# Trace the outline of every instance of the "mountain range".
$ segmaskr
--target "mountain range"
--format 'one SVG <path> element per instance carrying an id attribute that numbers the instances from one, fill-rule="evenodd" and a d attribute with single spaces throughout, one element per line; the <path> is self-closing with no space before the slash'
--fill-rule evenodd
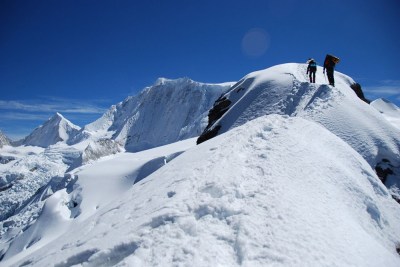
<path id="1" fill-rule="evenodd" d="M 360 96 L 361 87 L 349 76 L 335 71 L 336 87 L 325 85 L 322 69 L 318 67 L 316 84 L 309 84 L 305 64 L 289 63 L 250 73 L 237 82 L 217 84 L 198 83 L 187 78 L 172 80 L 160 78 L 153 85 L 113 106 L 99 119 L 81 128 L 73 124 L 58 113 L 13 146 L 0 132 L 0 188 L 0 263 L 10 266 L 183 266 L 225 265 L 230 266 L 302 265 L 331 266 L 398 266 L 400 259 L 400 109 L 385 99 L 378 99 L 371 102 Z"/>

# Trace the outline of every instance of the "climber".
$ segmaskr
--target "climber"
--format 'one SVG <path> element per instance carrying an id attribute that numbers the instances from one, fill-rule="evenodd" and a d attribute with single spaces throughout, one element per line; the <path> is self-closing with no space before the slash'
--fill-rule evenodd
<path id="1" fill-rule="evenodd" d="M 334 69 L 336 64 L 339 63 L 339 58 L 329 54 L 327 54 L 325 59 L 323 68 L 323 72 L 325 75 L 325 70 L 326 68 L 327 75 L 329 82 L 330 85 L 335 86 L 334 75 Z"/>
<path id="2" fill-rule="evenodd" d="M 308 64 L 307 70 L 307 74 L 309 74 L 310 82 L 311 83 L 315 83 L 315 76 L 317 69 L 317 64 L 314 59 L 310 58 L 309 59 L 307 62 Z"/>

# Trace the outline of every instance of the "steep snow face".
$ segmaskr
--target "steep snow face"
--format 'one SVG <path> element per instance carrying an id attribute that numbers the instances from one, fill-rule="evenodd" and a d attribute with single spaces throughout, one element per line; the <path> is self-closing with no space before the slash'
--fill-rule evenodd
<path id="1" fill-rule="evenodd" d="M 4 146 L 5 145 L 10 145 L 10 141 L 7 136 L 5 136 L 0 130 L 0 148 Z"/>
<path id="2" fill-rule="evenodd" d="M 61 141 L 67 142 L 70 138 L 74 137 L 79 131 L 80 127 L 73 124 L 62 116 L 61 114 L 57 113 L 55 115 L 42 125 L 37 128 L 28 136 L 22 141 L 22 145 L 29 145 L 43 147 L 47 147 Z"/>
<path id="3" fill-rule="evenodd" d="M 391 102 L 385 99 L 380 98 L 372 102 L 371 101 L 371 106 L 375 108 L 377 110 L 394 126 L 399 129 L 400 129 L 400 108 Z"/>
<path id="4" fill-rule="evenodd" d="M 317 123 L 297 117 L 272 115 L 260 117 L 187 151 L 151 175 L 134 185 L 129 191 L 78 224 L 70 225 L 70 213 L 66 207 L 69 196 L 65 190 L 53 196 L 43 212 L 43 227 L 32 228 L 38 233 L 46 231 L 45 218 L 53 218 L 49 235 L 44 236 L 43 241 L 52 237 L 55 221 L 58 228 L 69 229 L 65 234 L 30 255 L 31 247 L 14 257 L 6 257 L 4 263 L 14 266 L 70 266 L 74 265 L 91 266 L 308 266 L 400 266 L 400 259 L 396 252 L 396 246 L 400 241 L 400 206 L 393 200 L 365 160 L 345 142 Z M 93 178 L 85 181 L 96 186 L 99 168 L 88 168 L 81 175 Z M 120 167 L 121 176 L 113 179 L 120 179 L 125 175 Z M 24 247 L 16 241 L 14 247 Z M 83 199 L 85 199 L 85 190 L 81 190 Z"/>
<path id="5" fill-rule="evenodd" d="M 275 66 L 264 70 L 251 73 L 243 78 L 222 96 L 230 101 L 229 109 L 223 116 L 208 127 L 207 131 L 219 128 L 218 135 L 258 117 L 268 114 L 283 114 L 291 116 L 299 116 L 320 123 L 333 133 L 341 138 L 349 144 L 367 160 L 373 167 L 384 158 L 390 158 L 393 164 L 400 165 L 400 132 L 388 122 L 372 107 L 359 99 L 350 87 L 354 82 L 351 78 L 339 72 L 335 71 L 335 87 L 327 86 L 321 67 L 317 67 L 316 84 L 309 83 L 306 74 L 306 64 L 289 63 Z"/>
<path id="6" fill-rule="evenodd" d="M 199 135 L 205 127 L 207 123 L 206 117 L 208 111 L 217 98 L 231 86 L 231 83 L 219 84 L 208 84 L 195 82 L 187 78 L 183 78 L 175 80 L 159 78 L 153 86 L 145 88 L 139 95 L 127 98 L 126 100 L 114 106 L 99 119 L 93 123 L 84 127 L 86 131 L 92 133 L 112 133 L 115 140 L 125 146 L 128 151 L 137 151 L 171 143 Z"/>

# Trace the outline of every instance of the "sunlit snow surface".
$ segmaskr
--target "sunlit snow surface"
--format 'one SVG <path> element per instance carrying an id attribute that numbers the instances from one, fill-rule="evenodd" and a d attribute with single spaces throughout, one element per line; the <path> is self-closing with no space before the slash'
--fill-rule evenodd
<path id="1" fill-rule="evenodd" d="M 113 195 L 119 190 L 110 189 L 110 194 L 116 197 L 113 201 L 94 212 L 90 205 L 101 202 L 102 194 L 106 199 L 107 177 L 99 176 L 99 169 L 89 166 L 84 174 L 93 180 L 97 177 L 96 189 L 82 190 L 82 205 L 88 198 L 87 212 L 95 215 L 73 223 L 66 205 L 69 195 L 62 191 L 49 198 L 34 234 L 50 239 L 61 231 L 66 232 L 53 242 L 18 262 L 35 266 L 69 266 L 80 263 L 85 266 L 188 265 L 203 266 L 218 265 L 235 266 L 239 265 L 260 266 L 271 264 L 286 266 L 290 265 L 347 266 L 398 266 L 400 259 L 395 250 L 395 245 L 400 239 L 400 207 L 393 200 L 365 160 L 343 141 L 319 125 L 300 118 L 292 118 L 272 115 L 259 118 L 199 146 L 191 148 L 148 177 L 137 183 L 123 195 Z M 127 163 L 119 169 L 121 176 L 115 175 L 113 180 L 123 179 L 131 168 Z M 116 156 L 105 161 L 97 167 L 107 166 L 107 162 L 115 160 Z M 10 263 L 24 255 L 28 250 L 12 259 Z M 55 221 L 57 227 L 50 227 Z"/>
<path id="2" fill-rule="evenodd" d="M 16 159 L 0 167 L 1 175 L 12 172 L 25 174 L 23 179 L 14 178 L 13 183 L 24 187 L 27 183 L 37 186 L 16 192 L 21 194 L 8 194 L 14 186 L 0 193 L 5 198 L 29 195 L 19 213 L 3 221 L 0 248 L 5 255 L 0 263 L 9 266 L 273 266 L 400 266 L 400 258 L 396 251 L 400 244 L 400 205 L 394 201 L 373 170 L 374 164 L 385 157 L 390 157 L 396 166 L 400 165 L 399 153 L 400 131 L 386 120 L 382 112 L 358 99 L 349 86 L 354 80 L 336 71 L 336 87 L 325 86 L 322 70 L 318 69 L 317 84 L 308 84 L 304 64 L 285 64 L 247 75 L 225 94 L 233 103 L 229 111 L 218 121 L 222 126 L 220 135 L 195 147 L 195 138 L 135 153 L 125 152 L 94 159 L 79 167 L 80 155 L 87 144 L 103 147 L 94 141 L 104 138 L 119 138 L 111 126 L 123 124 L 114 107 L 95 123 L 83 128 L 83 135 L 76 139 L 73 146 L 61 143 L 45 149 L 29 147 L 23 149 L 6 146 L 0 150 L 2 155 L 19 155 Z M 181 120 L 174 127 L 172 119 L 163 135 L 176 138 Z M 161 78 L 155 87 L 169 81 Z M 181 86 L 178 95 L 190 87 Z M 141 127 L 150 129 L 148 122 L 143 122 Z M 179 114 L 175 109 L 171 114 Z"/>
<path id="3" fill-rule="evenodd" d="M 400 108 L 395 105 L 389 101 L 381 98 L 371 102 L 371 106 L 372 106 L 380 112 L 391 124 L 399 129 L 400 129 Z"/>

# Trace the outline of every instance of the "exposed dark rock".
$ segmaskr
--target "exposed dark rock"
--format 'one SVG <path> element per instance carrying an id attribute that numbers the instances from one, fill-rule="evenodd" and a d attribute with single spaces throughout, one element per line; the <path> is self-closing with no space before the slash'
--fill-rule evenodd
<path id="1" fill-rule="evenodd" d="M 218 98 L 214 104 L 213 108 L 209 111 L 208 118 L 208 124 L 206 128 L 197 140 L 197 144 L 199 144 L 216 136 L 221 126 L 216 126 L 211 129 L 211 128 L 216 121 L 221 118 L 224 113 L 228 110 L 232 102 L 228 99 L 225 97 L 220 96 L 222 97 Z"/>
<path id="2" fill-rule="evenodd" d="M 350 86 L 359 98 L 365 102 L 369 104 L 370 104 L 371 101 L 365 98 L 365 97 L 360 84 L 359 83 L 355 83 Z"/>
<path id="3" fill-rule="evenodd" d="M 392 195 L 392 198 L 397 202 L 400 204 L 400 197 L 399 199 L 396 195 Z"/>
<path id="4" fill-rule="evenodd" d="M 207 128 L 211 126 L 215 121 L 222 117 L 222 116 L 228 109 L 231 103 L 232 102 L 224 97 L 221 98 L 217 99 L 213 107 L 209 112 L 208 116 L 208 120 L 209 122 Z"/>
<path id="5" fill-rule="evenodd" d="M 374 167 L 377 175 L 382 182 L 383 183 L 385 184 L 388 176 L 394 174 L 393 170 L 392 169 L 393 167 L 388 159 L 384 159 Z"/>
<path id="6" fill-rule="evenodd" d="M 218 134 L 218 132 L 221 127 L 222 126 L 218 125 L 213 128 L 213 129 L 203 132 L 201 136 L 197 139 L 197 144 L 199 144 L 210 139 L 214 137 Z"/>

